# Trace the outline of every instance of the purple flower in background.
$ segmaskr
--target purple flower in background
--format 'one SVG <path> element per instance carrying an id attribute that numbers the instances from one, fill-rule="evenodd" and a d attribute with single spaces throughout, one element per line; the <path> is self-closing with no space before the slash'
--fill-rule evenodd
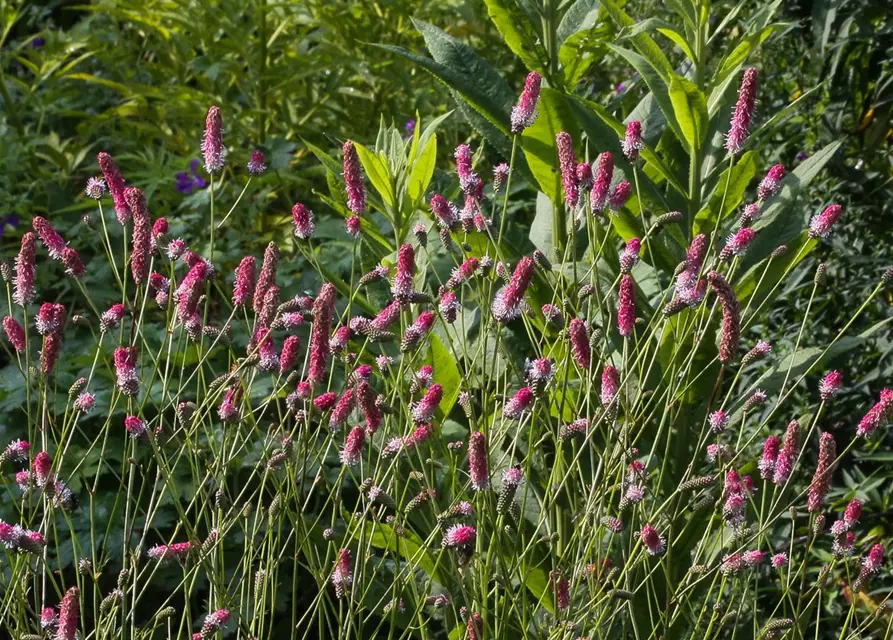
<path id="1" fill-rule="evenodd" d="M 616 87 L 615 91 L 618 95 L 622 94 L 625 90 L 625 86 L 623 83 L 619 83 Z"/>
<path id="2" fill-rule="evenodd" d="M 404 137 L 408 138 L 412 138 L 415 132 L 416 124 L 416 119 L 410 119 L 405 123 L 404 128 Z"/>
<path id="3" fill-rule="evenodd" d="M 11 215 L 0 218 L 0 237 L 4 237 L 7 226 L 13 229 L 17 228 L 20 222 L 18 216 L 14 215 Z"/>
<path id="4" fill-rule="evenodd" d="M 797 153 L 795 157 L 796 161 L 801 162 L 808 158 L 809 154 L 804 151 L 802 151 Z"/>
<path id="5" fill-rule="evenodd" d="M 40 49 L 44 47 L 45 43 L 45 37 L 37 37 L 32 40 L 31 45 L 32 49 Z"/>
<path id="6" fill-rule="evenodd" d="M 190 163 L 188 172 L 180 172 L 176 174 L 176 189 L 181 193 L 188 195 L 199 189 L 203 189 L 207 188 L 208 184 L 197 172 L 200 163 L 198 159 L 193 159 Z"/>

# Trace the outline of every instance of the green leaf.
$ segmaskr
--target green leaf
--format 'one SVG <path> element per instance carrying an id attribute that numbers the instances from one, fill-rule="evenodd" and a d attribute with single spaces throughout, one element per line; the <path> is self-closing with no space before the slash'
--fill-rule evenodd
<path id="1" fill-rule="evenodd" d="M 528 69 L 544 73 L 547 59 L 546 53 L 539 41 L 538 37 L 531 24 L 527 14 L 518 7 L 514 0 L 484 0 L 490 17 L 508 47 L 518 56 Z"/>
<path id="2" fill-rule="evenodd" d="M 600 4 L 598 0 L 576 0 L 567 10 L 564 14 L 559 24 L 556 34 L 559 42 L 565 43 L 568 39 L 581 31 L 591 29 L 597 23 Z"/>
<path id="3" fill-rule="evenodd" d="M 553 214 L 553 204 L 547 195 L 542 192 L 538 192 L 537 194 L 535 215 L 530 227 L 529 238 L 535 247 L 540 250 L 547 256 L 552 256 L 554 247 L 553 230 L 552 222 Z"/>
<path id="4" fill-rule="evenodd" d="M 360 144 L 355 143 L 355 147 L 364 170 L 367 176 L 384 202 L 391 208 L 395 206 L 396 199 L 390 174 L 388 163 L 379 155 Z"/>
<path id="5" fill-rule="evenodd" d="M 673 72 L 672 66 L 664 53 L 649 35 L 642 32 L 632 37 L 633 44 L 637 51 L 647 60 L 647 64 L 656 71 L 665 82 L 669 80 L 670 76 Z M 615 0 L 602 0 L 602 5 L 615 23 L 621 28 L 631 28 L 636 24 L 635 20 L 623 11 Z"/>
<path id="6" fill-rule="evenodd" d="M 671 78 L 669 90 L 670 99 L 674 110 L 675 117 L 690 149 L 696 151 L 701 148 L 708 124 L 707 106 L 705 97 L 695 84 L 675 74 Z"/>
<path id="7" fill-rule="evenodd" d="M 460 394 L 461 377 L 456 363 L 457 359 L 443 343 L 436 334 L 431 334 L 430 345 L 426 361 L 434 368 L 434 382 L 441 385 L 444 393 L 440 405 L 440 409 L 444 416 L 448 416 Z"/>
<path id="8" fill-rule="evenodd" d="M 837 141 L 824 147 L 802 163 L 783 179 L 779 191 L 764 204 L 760 218 L 753 226 L 758 233 L 748 252 L 745 266 L 749 267 L 765 258 L 781 244 L 788 243 L 799 236 L 805 225 L 803 216 L 782 215 L 791 207 L 798 196 L 818 175 L 842 145 L 843 141 Z"/>
<path id="9" fill-rule="evenodd" d="M 607 51 L 605 44 L 611 36 L 610 30 L 603 24 L 596 27 L 578 32 L 568 37 L 563 43 L 559 50 L 559 60 L 562 66 L 561 70 L 564 84 L 566 91 L 572 91 L 593 63 L 603 58 Z"/>
<path id="10" fill-rule="evenodd" d="M 441 575 L 434 557 L 426 550 L 427 546 L 414 532 L 407 528 L 398 535 L 390 524 L 378 523 L 366 540 L 373 547 L 390 551 L 394 553 L 410 566 L 418 567 L 433 579 L 442 584 L 446 584 Z M 354 538 L 359 539 L 361 531 L 359 528 L 351 528 Z"/>
<path id="11" fill-rule="evenodd" d="M 669 39 L 682 49 L 683 53 L 689 58 L 687 59 L 694 61 L 696 58 L 692 49 L 688 42 L 685 39 L 678 31 L 669 27 L 660 27 L 656 30 Z"/>
<path id="12" fill-rule="evenodd" d="M 561 131 L 569 132 L 574 139 L 578 139 L 576 122 L 562 94 L 550 88 L 543 88 L 540 98 L 537 118 L 533 125 L 524 130 L 521 136 L 521 143 L 528 165 L 540 188 L 557 207 L 563 200 L 563 190 L 557 157 L 556 136 Z"/>
<path id="13" fill-rule="evenodd" d="M 417 202 L 424 194 L 433 176 L 436 162 L 437 144 L 437 139 L 435 134 L 428 142 L 415 162 L 410 175 L 407 189 L 407 193 L 412 202 Z"/>
<path id="14" fill-rule="evenodd" d="M 694 236 L 700 233 L 712 233 L 713 229 L 722 223 L 726 216 L 742 202 L 748 186 L 755 176 L 757 168 L 757 153 L 752 150 L 742 155 L 731 169 L 726 169 L 721 175 L 707 205 L 696 215 L 692 232 Z"/>
<path id="15" fill-rule="evenodd" d="M 685 143 L 686 139 L 675 116 L 675 109 L 670 97 L 669 87 L 667 82 L 673 74 L 669 72 L 662 74 L 649 60 L 633 51 L 609 43 L 609 48 L 626 59 L 643 78 L 651 91 L 666 119 L 668 124 L 681 142 Z"/>

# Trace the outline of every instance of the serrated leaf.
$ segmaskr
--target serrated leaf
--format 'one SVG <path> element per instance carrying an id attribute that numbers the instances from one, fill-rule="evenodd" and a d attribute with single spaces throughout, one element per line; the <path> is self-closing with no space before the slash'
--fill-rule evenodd
<path id="1" fill-rule="evenodd" d="M 707 105 L 705 97 L 695 84 L 675 74 L 671 78 L 669 90 L 669 95 L 679 127 L 690 149 L 696 151 L 701 148 L 708 125 Z"/>

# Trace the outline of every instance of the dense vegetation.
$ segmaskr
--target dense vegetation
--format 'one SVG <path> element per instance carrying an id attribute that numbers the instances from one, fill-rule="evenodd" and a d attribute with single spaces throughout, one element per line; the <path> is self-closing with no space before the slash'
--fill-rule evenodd
<path id="1" fill-rule="evenodd" d="M 888 607 L 893 399 L 891 344 L 893 25 L 890 8 L 871 2 L 737 3 L 565 0 L 454 2 L 107 2 L 84 5 L 2 3 L 2 258 L 7 301 L 0 379 L 0 475 L 5 485 L 0 514 L 0 627 L 13 638 L 303 637 L 462 638 L 890 637 L 893 613 Z"/>

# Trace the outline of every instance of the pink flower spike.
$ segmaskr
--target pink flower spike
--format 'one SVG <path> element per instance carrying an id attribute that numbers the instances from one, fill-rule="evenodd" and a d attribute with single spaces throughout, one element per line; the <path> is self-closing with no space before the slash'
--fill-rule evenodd
<path id="1" fill-rule="evenodd" d="M 744 227 L 728 237 L 725 246 L 720 253 L 719 258 L 722 261 L 727 261 L 734 257 L 741 257 L 745 255 L 747 250 L 755 238 L 755 233 L 753 229 L 749 227 Z"/>
<path id="2" fill-rule="evenodd" d="M 781 440 L 775 436 L 770 436 L 765 440 L 762 456 L 758 463 L 760 474 L 763 479 L 772 479 L 774 474 L 781 446 Z"/>
<path id="3" fill-rule="evenodd" d="M 77 279 L 81 278 L 86 273 L 86 269 L 78 252 L 70 247 L 66 247 L 62 252 L 60 260 L 66 268 L 65 274 Z"/>
<path id="4" fill-rule="evenodd" d="M 221 609 L 212 613 L 206 617 L 203 623 L 201 631 L 201 636 L 202 640 L 207 640 L 224 627 L 229 622 L 231 615 L 227 609 Z"/>
<path id="5" fill-rule="evenodd" d="M 627 124 L 625 135 L 622 141 L 622 150 L 625 157 L 633 164 L 638 157 L 641 150 L 646 147 L 642 138 L 641 122 L 634 120 L 630 120 Z"/>
<path id="6" fill-rule="evenodd" d="M 293 335 L 287 337 L 284 341 L 280 358 L 280 375 L 285 375 L 294 368 L 297 363 L 301 344 L 299 336 Z"/>
<path id="7" fill-rule="evenodd" d="M 824 376 L 819 385 L 819 391 L 822 402 L 826 402 L 838 393 L 839 390 L 842 383 L 842 374 L 836 370 L 832 370 Z"/>
<path id="8" fill-rule="evenodd" d="M 117 381 L 117 386 L 122 393 L 129 396 L 133 396 L 137 394 L 139 390 L 139 378 L 136 369 L 138 357 L 138 351 L 136 347 L 117 347 L 114 352 L 114 359 Z"/>
<path id="9" fill-rule="evenodd" d="M 474 546 L 476 539 L 476 531 L 474 526 L 457 524 L 448 528 L 444 535 L 442 546 L 445 548 L 468 548 Z"/>
<path id="10" fill-rule="evenodd" d="M 207 172 L 212 174 L 223 169 L 227 152 L 227 150 L 223 143 L 223 128 L 222 117 L 219 106 L 211 106 L 208 111 L 206 119 L 206 125 L 204 137 L 201 147 L 204 158 L 204 167 Z"/>
<path id="11" fill-rule="evenodd" d="M 641 248 L 641 242 L 639 238 L 633 237 L 626 244 L 624 248 L 619 255 L 619 261 L 622 274 L 629 273 L 638 262 Z"/>
<path id="12" fill-rule="evenodd" d="M 120 303 L 117 303 L 113 305 L 100 316 L 100 327 L 101 331 L 108 331 L 119 326 L 126 313 L 126 309 L 124 305 Z"/>
<path id="13" fill-rule="evenodd" d="M 67 244 L 64 240 L 47 220 L 40 216 L 34 216 L 32 223 L 33 229 L 49 252 L 50 257 L 57 260 L 61 259 L 62 253 L 67 246 Z"/>
<path id="14" fill-rule="evenodd" d="M 510 172 L 510 168 L 508 164 L 503 162 L 496 165 L 493 170 L 494 177 L 492 185 L 493 191 L 494 193 L 498 193 L 501 191 L 502 187 L 507 181 Z"/>
<path id="15" fill-rule="evenodd" d="M 782 180 L 785 176 L 786 172 L 785 167 L 781 164 L 777 164 L 769 169 L 767 174 L 760 183 L 757 190 L 758 198 L 761 202 L 767 200 L 778 192 Z"/>
<path id="16" fill-rule="evenodd" d="M 34 233 L 26 232 L 22 238 L 20 251 L 15 260 L 15 273 L 13 301 L 24 308 L 34 299 L 34 279 L 36 271 L 36 237 Z"/>
<path id="17" fill-rule="evenodd" d="M 335 309 L 335 299 L 336 291 L 334 285 L 326 282 L 322 287 L 313 305 L 313 321 L 309 343 L 310 351 L 307 380 L 313 387 L 323 383 L 325 379 L 327 363 L 330 351 L 329 344 L 332 320 Z"/>
<path id="18" fill-rule="evenodd" d="M 567 132 L 561 131 L 556 135 L 556 144 L 558 152 L 559 166 L 561 173 L 566 205 L 572 210 L 576 208 L 579 200 L 579 185 L 576 172 L 576 161 L 574 153 L 572 137 Z"/>
<path id="19" fill-rule="evenodd" d="M 292 214 L 294 229 L 294 234 L 298 239 L 307 240 L 313 235 L 315 229 L 313 212 L 307 207 L 301 203 L 296 203 L 292 209 Z"/>
<path id="20" fill-rule="evenodd" d="M 148 212 L 146 199 L 143 191 L 137 188 L 127 188 L 124 192 L 124 199 L 132 214 L 133 220 L 131 270 L 134 283 L 139 286 L 147 280 L 149 272 L 149 266 L 152 238 L 152 223 Z"/>
<path id="21" fill-rule="evenodd" d="M 362 226 L 361 218 L 357 215 L 353 215 L 348 217 L 345 222 L 346 232 L 355 239 L 359 238 L 361 234 Z"/>
<path id="22" fill-rule="evenodd" d="M 507 285 L 498 291 L 494 298 L 491 309 L 495 320 L 501 324 L 504 324 L 519 317 L 524 296 L 533 278 L 535 269 L 535 262 L 531 257 L 525 256 L 517 264 L 510 281 Z"/>
<path id="23" fill-rule="evenodd" d="M 360 162 L 356 148 L 352 141 L 347 140 L 342 147 L 343 163 L 343 175 L 345 182 L 348 199 L 347 208 L 358 216 L 364 214 L 367 207 L 366 200 L 366 196 Z"/>
<path id="24" fill-rule="evenodd" d="M 786 553 L 782 552 L 772 556 L 771 561 L 771 565 L 774 569 L 778 569 L 782 568 L 786 565 L 788 561 L 788 557 Z"/>
<path id="25" fill-rule="evenodd" d="M 758 72 L 756 68 L 750 67 L 744 73 L 739 91 L 737 103 L 735 107 L 726 141 L 725 147 L 730 154 L 735 155 L 741 152 L 747 139 L 752 121 L 756 99 Z"/>
<path id="26" fill-rule="evenodd" d="M 577 164 L 575 170 L 578 184 L 580 189 L 585 189 L 587 190 L 591 188 L 593 184 L 593 178 L 592 165 L 589 163 L 584 161 Z"/>
<path id="27" fill-rule="evenodd" d="M 518 103 L 512 110 L 511 117 L 511 133 L 518 134 L 533 124 L 537 115 L 537 108 L 539 97 L 542 78 L 538 73 L 532 71 L 528 75 L 525 81 L 525 86 Z"/>
<path id="28" fill-rule="evenodd" d="M 503 417 L 507 419 L 516 420 L 520 419 L 524 413 L 528 411 L 532 405 L 535 397 L 533 390 L 529 387 L 523 387 L 517 391 L 513 397 L 507 402 L 503 410 Z"/>
<path id="29" fill-rule="evenodd" d="M 813 513 L 820 511 L 824 505 L 826 496 L 831 488 L 831 481 L 836 455 L 836 444 L 832 434 L 825 432 L 820 435 L 818 464 L 814 476 L 808 490 L 807 503 L 808 512 Z"/>
<path id="30" fill-rule="evenodd" d="M 848 527 L 851 527 L 859 521 L 862 511 L 862 503 L 857 499 L 853 499 L 847 506 L 844 513 L 844 521 Z"/>
<path id="31" fill-rule="evenodd" d="M 3 320 L 3 327 L 8 339 L 17 353 L 24 353 L 27 347 L 27 345 L 24 328 L 16 319 L 10 316 L 6 316 Z"/>
<path id="32" fill-rule="evenodd" d="M 100 152 L 97 157 L 98 163 L 103 174 L 105 182 L 113 199 L 116 216 L 119 223 L 123 225 L 130 219 L 131 215 L 130 209 L 124 199 L 125 181 L 117 165 L 111 155 L 104 152 Z"/>
<path id="33" fill-rule="evenodd" d="M 785 433 L 783 446 L 779 453 L 776 463 L 773 478 L 773 482 L 777 485 L 782 485 L 786 483 L 789 478 L 794 466 L 799 451 L 800 443 L 800 427 L 797 420 L 792 420 L 788 425 Z"/>
<path id="34" fill-rule="evenodd" d="M 843 212 L 841 205 L 837 204 L 832 204 L 825 209 L 822 213 L 815 216 L 810 221 L 808 234 L 810 238 L 825 238 L 829 236 L 834 226 L 841 217 Z"/>
<path id="35" fill-rule="evenodd" d="M 725 411 L 719 410 L 710 414 L 709 419 L 709 423 L 712 431 L 717 434 L 722 433 L 728 424 L 729 420 L 729 416 Z"/>
<path id="36" fill-rule="evenodd" d="M 606 151 L 601 154 L 598 159 L 598 165 L 596 175 L 590 195 L 590 202 L 593 215 L 603 212 L 608 204 L 608 200 L 610 193 L 610 186 L 613 178 L 614 166 L 614 161 L 612 153 Z"/>
<path id="37" fill-rule="evenodd" d="M 418 402 L 411 405 L 411 414 L 414 423 L 419 424 L 430 422 L 439 406 L 443 396 L 443 389 L 441 385 L 437 384 L 433 384 L 427 390 L 422 399 Z"/>
<path id="38" fill-rule="evenodd" d="M 265 172 L 267 168 L 263 152 L 259 150 L 254 150 L 251 154 L 247 167 L 249 174 L 253 176 L 259 175 Z"/>
<path id="39" fill-rule="evenodd" d="M 862 418 L 857 428 L 857 436 L 862 437 L 867 439 L 872 437 L 878 428 L 885 425 L 893 415 L 893 390 L 889 389 L 883 389 L 880 394 L 880 399 Z"/>
<path id="40" fill-rule="evenodd" d="M 666 539 L 660 534 L 656 528 L 647 523 L 642 529 L 640 533 L 640 538 L 648 554 L 653 556 L 658 555 L 662 555 L 666 549 Z"/>
<path id="41" fill-rule="evenodd" d="M 621 336 L 625 338 L 632 335 L 636 319 L 636 300 L 635 285 L 632 276 L 628 274 L 624 274 L 621 278 L 620 285 L 617 318 L 618 331 Z"/>
<path id="42" fill-rule="evenodd" d="M 413 246 L 407 243 L 401 246 L 398 251 L 398 257 L 395 277 L 391 288 L 391 292 L 395 299 L 403 303 L 409 302 L 413 293 L 415 269 L 415 254 Z"/>
<path id="43" fill-rule="evenodd" d="M 619 391 L 620 380 L 618 371 L 613 365 L 608 365 L 603 368 L 601 379 L 601 384 L 600 399 L 603 406 L 607 407 L 611 405 L 616 398 Z"/>
<path id="44" fill-rule="evenodd" d="M 432 329 L 437 315 L 432 311 L 426 311 L 421 313 L 414 323 L 407 328 L 404 333 L 400 348 L 401 352 L 406 352 L 411 351 L 417 348 Z"/>
<path id="45" fill-rule="evenodd" d="M 630 182 L 625 180 L 616 184 L 614 188 L 611 191 L 608 202 L 608 207 L 611 213 L 615 214 L 621 210 L 626 204 L 630 197 L 632 192 L 632 186 Z"/>
<path id="46" fill-rule="evenodd" d="M 335 567 L 331 577 L 331 581 L 334 587 L 337 598 L 341 599 L 345 597 L 347 591 L 353 583 L 351 551 L 346 548 L 342 548 L 339 552 L 335 563 Z"/>
<path id="47" fill-rule="evenodd" d="M 477 430 L 469 436 L 468 449 L 469 470 L 472 488 L 476 491 L 481 491 L 489 489 L 490 485 L 488 468 L 487 451 L 487 443 L 486 436 Z"/>
<path id="48" fill-rule="evenodd" d="M 719 299 L 723 314 L 719 351 L 719 361 L 723 364 L 728 364 L 737 354 L 740 338 L 741 327 L 740 306 L 731 286 L 720 273 L 713 271 L 707 274 L 707 280 Z"/>
<path id="49" fill-rule="evenodd" d="M 125 417 L 124 425 L 129 435 L 133 438 L 138 438 L 146 435 L 148 432 L 147 426 L 143 420 L 136 416 L 131 415 Z"/>
<path id="50" fill-rule="evenodd" d="M 76 587 L 71 587 L 66 593 L 60 605 L 58 627 L 55 636 L 55 640 L 76 640 L 79 622 L 80 611 L 79 602 L 79 589 Z"/>
<path id="51" fill-rule="evenodd" d="M 355 466 L 361 459 L 365 443 L 366 433 L 364 428 L 360 426 L 356 426 L 349 432 L 343 448 L 339 456 L 342 464 L 346 466 Z"/>
<path id="52" fill-rule="evenodd" d="M 255 289 L 256 273 L 256 260 L 254 256 L 245 256 L 240 263 L 236 271 L 236 277 L 232 299 L 234 306 L 245 306 L 251 299 Z"/>

